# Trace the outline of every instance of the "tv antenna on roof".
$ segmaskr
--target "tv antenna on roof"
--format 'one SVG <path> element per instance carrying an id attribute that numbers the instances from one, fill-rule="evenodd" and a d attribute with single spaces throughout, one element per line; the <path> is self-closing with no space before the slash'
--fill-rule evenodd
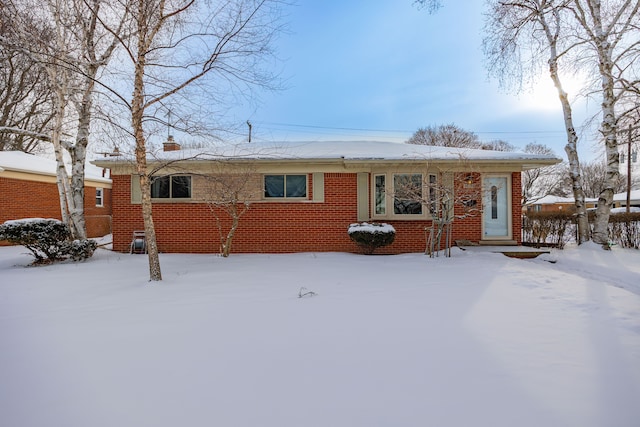
<path id="1" fill-rule="evenodd" d="M 171 109 L 168 109 L 168 111 L 166 115 L 167 117 L 167 139 L 170 139 L 171 135 L 170 128 L 171 130 L 171 117 L 172 113 Z"/>

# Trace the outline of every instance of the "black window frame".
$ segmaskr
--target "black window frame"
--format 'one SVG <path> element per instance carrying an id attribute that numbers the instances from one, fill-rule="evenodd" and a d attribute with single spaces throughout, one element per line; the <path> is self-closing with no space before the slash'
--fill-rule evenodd
<path id="1" fill-rule="evenodd" d="M 263 174 L 263 185 L 264 189 L 263 194 L 263 199 L 278 199 L 301 200 L 306 200 L 308 197 L 309 184 L 308 182 L 308 174 Z M 303 194 L 299 195 L 291 195 L 290 188 L 293 192 L 293 187 L 294 183 L 291 183 L 292 187 L 287 186 L 289 178 L 293 179 L 294 178 L 303 178 L 304 185 Z M 276 180 L 282 180 L 282 188 L 275 188 L 275 186 L 280 184 Z M 266 182 L 271 179 L 271 183 Z"/>
<path id="2" fill-rule="evenodd" d="M 193 188 L 191 175 L 179 174 L 181 175 L 169 175 L 154 177 L 152 178 L 151 187 L 151 193 L 152 199 L 161 200 L 187 200 L 192 198 L 192 194 Z M 164 185 L 164 188 L 156 188 L 160 185 Z"/>

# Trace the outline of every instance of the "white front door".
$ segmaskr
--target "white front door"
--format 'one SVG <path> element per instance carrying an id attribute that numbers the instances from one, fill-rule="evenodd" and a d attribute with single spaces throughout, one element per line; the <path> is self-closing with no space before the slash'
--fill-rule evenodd
<path id="1" fill-rule="evenodd" d="M 484 178 L 483 193 L 483 239 L 511 239 L 510 220 L 510 181 L 508 176 L 488 176 Z"/>

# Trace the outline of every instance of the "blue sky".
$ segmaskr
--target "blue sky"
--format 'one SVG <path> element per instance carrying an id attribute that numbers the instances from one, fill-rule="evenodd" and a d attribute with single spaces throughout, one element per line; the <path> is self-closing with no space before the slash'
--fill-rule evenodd
<path id="1" fill-rule="evenodd" d="M 452 123 L 478 134 L 482 140 L 502 139 L 521 147 L 532 141 L 548 145 L 564 158 L 565 137 L 560 106 L 548 77 L 542 76 L 540 85 L 520 94 L 507 93 L 498 88 L 497 81 L 488 79 L 482 52 L 483 1 L 446 1 L 445 6 L 433 15 L 417 9 L 410 0 L 390 1 L 322 1 L 300 0 L 288 9 L 290 32 L 281 36 L 276 47 L 278 56 L 284 60 L 280 65 L 287 89 L 271 93 L 261 93 L 261 103 L 251 109 L 236 110 L 236 120 L 242 124 L 247 118 L 253 123 L 253 140 L 322 140 L 367 139 L 405 141 L 419 127 Z M 579 154 L 586 158 L 595 156 L 590 134 L 584 133 Z M 587 116 L 585 106 L 576 106 L 575 115 L 580 121 Z"/>

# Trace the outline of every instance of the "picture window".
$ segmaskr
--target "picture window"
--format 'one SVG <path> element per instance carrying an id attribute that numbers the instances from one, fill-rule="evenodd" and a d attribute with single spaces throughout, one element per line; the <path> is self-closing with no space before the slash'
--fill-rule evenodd
<path id="1" fill-rule="evenodd" d="M 174 176 L 153 177 L 151 188 L 151 197 L 159 199 L 180 199 L 191 198 L 191 176 L 181 175 L 172 175 Z"/>
<path id="2" fill-rule="evenodd" d="M 298 199 L 307 197 L 307 175 L 295 175 L 264 175 L 264 198 L 296 198 Z"/>

